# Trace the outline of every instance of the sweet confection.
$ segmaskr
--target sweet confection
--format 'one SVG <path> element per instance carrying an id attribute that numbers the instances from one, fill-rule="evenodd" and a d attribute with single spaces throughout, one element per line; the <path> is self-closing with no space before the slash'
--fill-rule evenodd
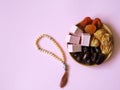
<path id="1" fill-rule="evenodd" d="M 86 33 L 82 33 L 81 41 L 81 45 L 84 46 L 89 46 L 90 42 L 90 36 L 91 38 L 90 34 Z"/>
<path id="2" fill-rule="evenodd" d="M 70 34 L 77 36 L 81 36 L 81 35 L 83 31 L 81 29 L 74 25 L 74 27 L 73 25 L 70 29 Z"/>
<path id="3" fill-rule="evenodd" d="M 111 56 L 113 47 L 113 40 L 112 33 L 108 26 L 102 23 L 100 19 L 98 18 L 92 19 L 89 17 L 85 17 L 83 20 L 71 28 L 68 36 L 70 37 L 67 40 L 67 44 L 68 50 L 70 54 L 73 58 L 76 61 L 81 64 L 86 65 L 94 65 L 98 64 L 97 65 L 101 64 L 105 61 Z"/>
<path id="4" fill-rule="evenodd" d="M 66 37 L 66 41 L 73 44 L 79 44 L 80 42 L 80 37 L 72 35 L 67 35 Z"/>
<path id="5" fill-rule="evenodd" d="M 81 52 L 81 45 L 80 44 L 74 45 L 76 44 L 68 44 L 68 52 Z"/>

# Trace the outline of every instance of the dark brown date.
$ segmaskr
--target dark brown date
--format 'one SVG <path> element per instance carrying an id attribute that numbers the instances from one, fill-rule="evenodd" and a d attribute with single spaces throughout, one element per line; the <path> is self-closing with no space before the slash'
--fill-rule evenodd
<path id="1" fill-rule="evenodd" d="M 97 64 L 98 65 L 102 63 L 102 61 L 103 63 L 106 57 L 105 55 L 101 53 L 101 51 L 100 47 L 92 47 L 88 46 L 90 47 L 84 46 L 82 46 L 82 52 L 70 53 L 73 58 L 78 62 L 83 64 L 90 65 Z"/>
<path id="2" fill-rule="evenodd" d="M 104 54 L 98 54 L 98 56 L 95 63 L 99 65 L 99 64 L 103 63 L 106 57 Z"/>

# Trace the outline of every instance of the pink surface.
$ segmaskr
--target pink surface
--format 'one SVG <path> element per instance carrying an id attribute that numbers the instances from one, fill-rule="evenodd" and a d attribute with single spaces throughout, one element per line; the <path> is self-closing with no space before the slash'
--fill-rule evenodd
<path id="1" fill-rule="evenodd" d="M 120 54 L 119 56 L 120 50 L 120 11 L 119 13 L 120 7 L 119 0 L 0 0 L 0 90 L 62 90 L 59 86 L 59 82 L 63 73 L 63 68 L 62 64 L 51 57 L 38 51 L 35 45 L 35 41 L 37 37 L 41 34 L 45 33 L 49 34 L 55 38 L 61 45 L 64 49 L 66 53 L 67 57 L 67 61 L 70 66 L 70 72 L 69 81 L 67 85 L 63 90 L 120 90 Z M 110 61 L 98 66 L 87 67 L 79 64 L 74 61 L 70 56 L 67 51 L 65 40 L 65 36 L 67 35 L 69 31 L 71 26 L 75 24 L 85 17 L 85 16 L 89 16 L 93 18 L 98 16 L 102 21 L 110 26 L 113 32 L 115 45 L 112 57 L 111 56 Z M 47 40 L 42 42 L 44 47 L 48 48 L 54 51 L 56 50 L 52 44 L 49 48 L 49 40 Z"/>

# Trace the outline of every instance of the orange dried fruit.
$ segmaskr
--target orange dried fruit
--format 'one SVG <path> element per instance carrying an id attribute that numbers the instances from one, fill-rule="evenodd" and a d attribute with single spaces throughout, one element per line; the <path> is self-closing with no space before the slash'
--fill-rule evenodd
<path id="1" fill-rule="evenodd" d="M 84 29 L 86 25 L 87 25 L 92 23 L 92 19 L 89 17 L 85 17 L 81 22 L 76 25 L 77 26 L 82 29 Z"/>
<path id="2" fill-rule="evenodd" d="M 95 18 L 92 23 L 93 24 L 95 25 L 97 29 L 100 29 L 102 27 L 102 23 L 100 19 L 99 18 Z"/>
<path id="3" fill-rule="evenodd" d="M 88 24 L 90 25 L 86 25 L 85 29 L 84 29 L 86 33 L 94 34 L 96 30 L 96 26 L 93 24 Z"/>

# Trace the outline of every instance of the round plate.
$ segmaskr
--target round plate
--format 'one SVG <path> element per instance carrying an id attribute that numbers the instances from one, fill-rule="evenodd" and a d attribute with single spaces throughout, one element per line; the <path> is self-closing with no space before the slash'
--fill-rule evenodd
<path id="1" fill-rule="evenodd" d="M 74 60 L 81 64 L 86 65 L 97 65 L 101 64 L 109 59 L 112 53 L 113 49 L 113 36 L 111 31 L 107 25 L 102 23 L 98 18 L 90 21 L 92 22 L 88 24 L 87 22 L 85 23 L 84 23 L 86 18 L 84 20 L 77 24 L 78 25 L 72 26 L 72 27 L 69 34 L 66 38 L 68 51 Z M 84 26 L 83 28 L 81 25 L 84 24 Z M 94 24 L 95 20 L 97 21 L 96 24 L 95 22 Z M 95 26 L 95 31 L 94 28 L 94 27 L 91 26 Z M 97 27 L 100 26 L 99 28 Z M 101 23 L 101 27 L 100 25 Z M 94 30 L 92 31 L 90 30 Z"/>

